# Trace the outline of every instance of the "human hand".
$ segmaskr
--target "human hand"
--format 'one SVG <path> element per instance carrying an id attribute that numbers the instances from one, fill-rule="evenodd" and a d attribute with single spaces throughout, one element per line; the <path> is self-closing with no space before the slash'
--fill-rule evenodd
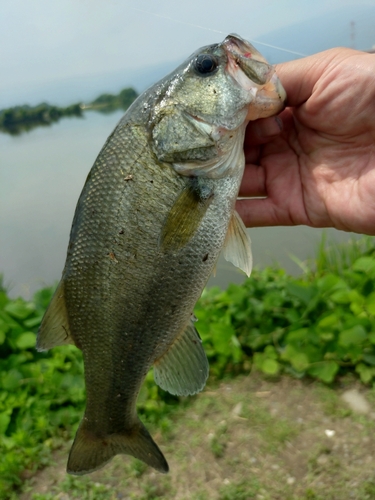
<path id="1" fill-rule="evenodd" d="M 321 53 L 298 60 L 278 65 L 276 70 L 288 95 L 288 107 L 276 118 L 269 118 L 252 122 L 248 126 L 245 141 L 246 168 L 239 195 L 243 197 L 267 197 L 262 199 L 237 200 L 236 208 L 248 227 L 301 224 L 316 227 L 333 227 L 343 230 L 375 235 L 375 55 L 348 49 L 332 49 Z M 282 119 L 282 128 L 278 124 Z"/>

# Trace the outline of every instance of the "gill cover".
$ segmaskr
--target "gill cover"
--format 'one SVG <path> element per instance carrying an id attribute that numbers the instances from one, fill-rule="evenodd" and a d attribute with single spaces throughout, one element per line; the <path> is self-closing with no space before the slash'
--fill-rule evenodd
<path id="1" fill-rule="evenodd" d="M 154 109 L 150 122 L 151 137 L 153 150 L 159 161 L 170 163 L 179 174 L 187 176 L 199 176 L 211 178 L 222 178 L 243 167 L 243 141 L 245 128 L 249 120 L 272 115 L 280 111 L 284 107 L 285 93 L 274 70 L 252 45 L 236 35 L 229 35 L 222 43 L 204 47 L 192 55 L 181 71 L 171 78 Z"/>

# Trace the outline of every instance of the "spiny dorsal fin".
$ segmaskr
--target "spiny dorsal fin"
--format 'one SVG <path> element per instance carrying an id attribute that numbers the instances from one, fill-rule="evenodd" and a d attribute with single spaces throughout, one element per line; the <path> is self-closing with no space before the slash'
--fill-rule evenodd
<path id="1" fill-rule="evenodd" d="M 69 344 L 75 344 L 71 336 L 64 296 L 64 285 L 62 280 L 58 286 L 45 314 L 38 332 L 36 347 L 38 351 L 44 351 L 60 345 Z"/>
<path id="2" fill-rule="evenodd" d="M 252 268 L 252 259 L 251 242 L 250 237 L 242 220 L 235 210 L 230 221 L 223 250 L 223 254 L 225 259 L 230 262 L 243 271 L 244 271 L 247 276 L 250 276 Z"/>
<path id="3" fill-rule="evenodd" d="M 161 249 L 165 252 L 169 251 L 171 252 L 176 251 L 184 247 L 190 240 L 198 228 L 200 223 L 206 212 L 213 198 L 213 192 L 200 185 L 198 179 L 193 179 L 188 186 L 185 187 L 170 210 L 168 217 L 164 225 L 160 239 L 160 243 Z"/>
<path id="4" fill-rule="evenodd" d="M 207 358 L 202 345 L 201 340 L 193 324 L 193 320 L 190 320 L 188 326 L 182 334 L 176 338 L 174 342 L 163 356 L 156 361 L 154 365 L 154 378 L 157 385 L 172 394 L 184 396 L 196 394 L 204 388 L 206 381 L 208 377 L 209 369 Z"/>

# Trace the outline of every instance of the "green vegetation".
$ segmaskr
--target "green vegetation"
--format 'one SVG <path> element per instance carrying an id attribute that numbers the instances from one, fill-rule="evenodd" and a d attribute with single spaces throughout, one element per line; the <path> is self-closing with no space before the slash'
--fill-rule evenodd
<path id="1" fill-rule="evenodd" d="M 310 270 L 301 278 L 289 277 L 282 269 L 270 268 L 255 272 L 242 286 L 232 285 L 225 291 L 215 288 L 205 291 L 195 310 L 198 321 L 197 326 L 210 362 L 212 381 L 242 373 L 249 373 L 253 366 L 268 377 L 275 377 L 284 372 L 299 378 L 309 376 L 330 385 L 339 376 L 352 373 L 365 384 L 371 384 L 375 377 L 375 252 L 373 239 L 369 238 L 343 249 L 329 251 L 322 246 L 314 270 Z M 47 353 L 35 352 L 35 335 L 46 307 L 53 292 L 53 288 L 40 290 L 31 301 L 10 298 L 0 285 L 0 498 L 9 498 L 37 469 L 50 463 L 53 451 L 72 438 L 83 411 L 85 398 L 81 352 L 72 345 L 56 348 Z M 169 416 L 193 399 L 173 397 L 157 387 L 150 372 L 139 396 L 138 407 L 143 420 L 156 424 L 163 434 L 168 435 L 172 432 Z M 294 437 L 294 427 L 249 406 L 239 412 L 241 418 L 269 428 L 270 453 L 275 443 L 282 444 Z M 209 445 L 213 457 L 220 459 L 226 452 L 228 440 L 226 423 L 216 426 Z M 238 484 L 238 498 L 244 498 L 251 493 Z M 222 499 L 232 495 L 233 485 L 222 490 Z M 256 481 L 250 491 L 258 491 Z"/>
<path id="2" fill-rule="evenodd" d="M 27 131 L 39 126 L 46 126 L 58 121 L 64 117 L 81 117 L 86 110 L 94 110 L 107 113 L 112 112 L 117 109 L 127 109 L 137 96 L 136 91 L 132 88 L 125 88 L 117 95 L 107 94 L 103 94 L 90 103 L 86 104 L 80 103 L 74 104 L 64 108 L 50 105 L 45 102 L 33 107 L 27 105 L 14 107 L 0 110 L 0 131 L 14 135 Z"/>
<path id="3" fill-rule="evenodd" d="M 0 131 L 15 135 L 19 134 L 23 131 L 28 131 L 38 126 L 46 126 L 58 121 L 63 117 L 82 117 L 82 108 L 80 104 L 76 104 L 63 108 L 55 106 L 52 106 L 46 103 L 42 103 L 34 107 L 31 107 L 26 105 L 0 110 Z"/>
<path id="4" fill-rule="evenodd" d="M 243 480 L 236 484 L 230 484 L 223 487 L 220 492 L 219 500 L 245 500 L 256 499 L 260 488 L 257 479 L 252 479 L 250 486 L 248 481 Z"/>
<path id="5" fill-rule="evenodd" d="M 132 88 L 124 88 L 119 94 L 115 95 L 106 93 L 101 95 L 89 104 L 84 106 L 84 109 L 92 109 L 106 113 L 112 112 L 117 109 L 121 109 L 126 110 L 138 96 L 137 92 Z"/>
<path id="6" fill-rule="evenodd" d="M 340 256 L 341 249 L 325 252 L 321 248 L 315 271 L 310 271 L 301 278 L 296 279 L 287 275 L 284 270 L 268 268 L 262 271 L 256 271 L 242 286 L 232 285 L 225 291 L 215 288 L 205 290 L 194 312 L 199 320 L 197 325 L 210 361 L 212 373 L 217 376 L 248 370 L 251 360 L 257 369 L 270 376 L 285 372 L 297 377 L 310 376 L 330 384 L 338 374 L 354 371 L 359 375 L 363 383 L 370 383 L 375 377 L 375 251 L 372 239 L 365 239 L 363 243 L 354 243 Z"/>

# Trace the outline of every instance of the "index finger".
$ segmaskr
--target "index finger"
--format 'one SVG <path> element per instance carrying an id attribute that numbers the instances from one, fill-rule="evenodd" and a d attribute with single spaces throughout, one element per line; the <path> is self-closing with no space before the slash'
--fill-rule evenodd
<path id="1" fill-rule="evenodd" d="M 276 71 L 287 94 L 287 106 L 298 106 L 306 102 L 313 92 L 314 87 L 327 69 L 332 65 L 336 65 L 345 59 L 356 54 L 361 54 L 361 52 L 352 49 L 340 48 L 335 48 L 299 59 L 276 65 Z"/>

